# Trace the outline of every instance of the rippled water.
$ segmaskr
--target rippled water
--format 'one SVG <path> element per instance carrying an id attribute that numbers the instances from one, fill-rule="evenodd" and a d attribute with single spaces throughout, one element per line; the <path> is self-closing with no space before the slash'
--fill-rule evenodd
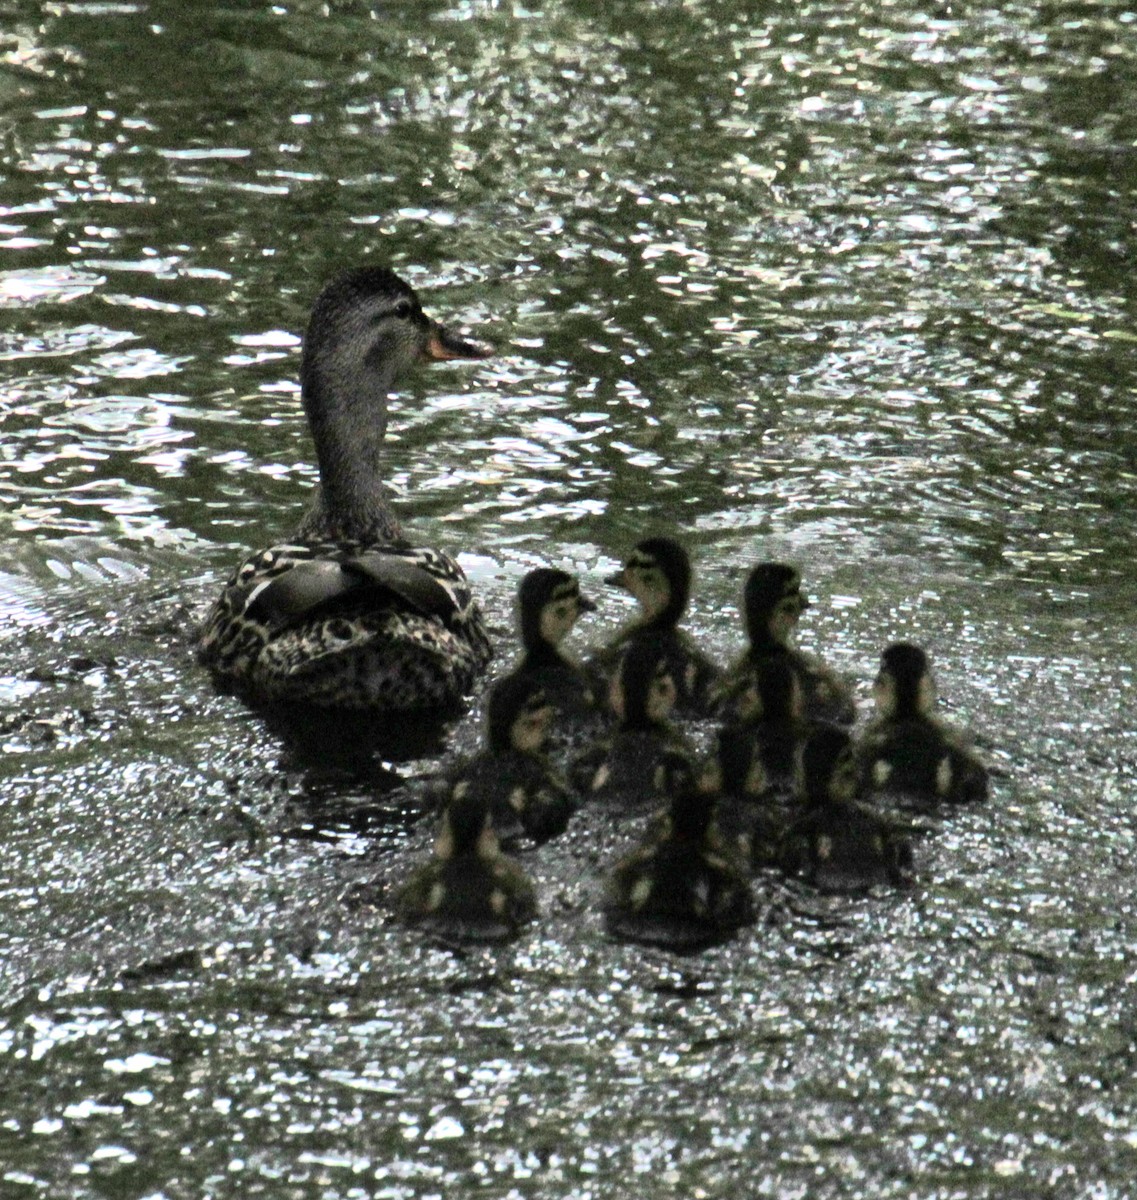
<path id="1" fill-rule="evenodd" d="M 5 1197 L 425 1197 L 430 1196 L 1129 1197 L 1137 1140 L 1134 865 L 1135 377 L 1137 14 L 1118 0 L 1074 4 L 628 3 L 113 3 L 9 4 L 0 26 L 0 1088 L 0 1191 Z M 513 588 L 524 570 L 548 559 L 578 571 L 605 609 L 582 640 L 598 639 L 628 611 L 600 579 L 643 532 L 678 531 L 699 560 L 692 628 L 724 658 L 738 645 L 737 590 L 756 557 L 792 558 L 817 600 L 799 639 L 866 683 L 885 641 L 912 636 L 932 648 L 948 711 L 973 725 L 997 774 L 993 799 L 923 842 L 915 894 L 838 901 L 762 883 L 762 922 L 733 945 L 681 960 L 606 942 L 594 906 L 605 851 L 576 832 L 532 860 L 545 915 L 513 948 L 456 957 L 386 924 L 381 891 L 424 844 L 418 811 L 393 784 L 434 768 L 441 746 L 330 760 L 213 693 L 190 657 L 187 635 L 241 551 L 288 532 L 315 473 L 296 386 L 298 334 L 319 284 L 340 265 L 393 262 L 438 314 L 497 343 L 495 360 L 416 379 L 393 411 L 389 478 L 422 541 L 461 550 L 508 656 Z"/>

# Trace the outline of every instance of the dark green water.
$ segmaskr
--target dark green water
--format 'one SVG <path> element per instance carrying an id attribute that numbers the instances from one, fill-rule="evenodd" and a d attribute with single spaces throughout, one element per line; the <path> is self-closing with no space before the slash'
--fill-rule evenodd
<path id="1" fill-rule="evenodd" d="M 613 3 L 25 3 L 0 3 L 0 1135 L 0 1196 L 18 1198 L 384 1197 L 1130 1197 L 1137 1166 L 1134 648 L 1137 373 L 1137 12 L 1123 4 Z M 761 923 L 733 945 L 682 961 L 606 942 L 594 907 L 605 850 L 571 836 L 533 861 L 545 916 L 513 948 L 454 957 L 387 924 L 380 892 L 420 850 L 424 834 L 392 783 L 431 769 L 440 752 L 327 762 L 211 690 L 189 655 L 188 635 L 240 553 L 289 531 L 315 475 L 295 382 L 299 333 L 319 284 L 341 265 L 393 262 L 436 313 L 496 343 L 495 360 L 414 380 L 393 411 L 389 478 L 417 538 L 461 552 L 508 658 L 515 582 L 539 561 L 571 567 L 605 606 L 580 643 L 601 638 L 628 610 L 600 580 L 644 532 L 678 532 L 698 559 L 692 627 L 723 658 L 741 641 L 735 602 L 745 568 L 763 556 L 797 561 L 816 600 L 798 639 L 867 684 L 886 641 L 913 637 L 932 649 L 947 710 L 973 726 L 998 777 L 987 809 L 962 813 L 922 845 L 916 893 L 838 902 L 764 883 Z"/>

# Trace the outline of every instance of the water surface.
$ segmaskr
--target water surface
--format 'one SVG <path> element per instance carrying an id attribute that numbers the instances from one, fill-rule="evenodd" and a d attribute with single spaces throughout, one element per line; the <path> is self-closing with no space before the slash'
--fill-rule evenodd
<path id="1" fill-rule="evenodd" d="M 0 1179 L 12 1197 L 730 1196 L 1123 1197 L 1131 1191 L 1137 1123 L 1134 1064 L 1134 704 L 1134 238 L 1137 15 L 1119 0 L 1073 5 L 626 3 L 167 4 L 74 2 L 9 6 L 0 41 L 0 761 Z M 691 627 L 723 659 L 741 642 L 736 601 L 745 569 L 760 557 L 798 562 L 815 601 L 798 639 L 867 685 L 886 641 L 913 637 L 932 650 L 947 711 L 975 728 L 997 780 L 988 807 L 959 814 L 921 845 L 916 892 L 836 901 L 762 881 L 760 924 L 730 946 L 681 960 L 607 942 L 594 905 L 607 849 L 577 832 L 531 860 L 545 915 L 513 948 L 460 956 L 427 946 L 386 922 L 382 891 L 422 850 L 428 832 L 400 783 L 435 769 L 443 746 L 323 757 L 212 690 L 191 659 L 189 633 L 242 551 L 288 533 L 316 475 L 296 388 L 299 334 L 320 283 L 341 265 L 389 261 L 419 288 L 429 309 L 497 344 L 493 361 L 425 373 L 400 393 L 392 415 L 389 480 L 418 539 L 460 551 L 509 661 L 514 586 L 529 567 L 548 560 L 576 571 L 604 605 L 580 642 L 599 641 L 628 611 L 601 579 L 644 533 L 678 533 L 698 561 Z"/>

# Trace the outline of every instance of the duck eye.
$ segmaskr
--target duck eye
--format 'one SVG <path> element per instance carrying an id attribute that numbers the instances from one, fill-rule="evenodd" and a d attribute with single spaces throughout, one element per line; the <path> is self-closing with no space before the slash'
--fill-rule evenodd
<path id="1" fill-rule="evenodd" d="M 393 309 L 393 315 L 400 320 L 408 319 L 413 314 L 413 307 L 410 301 L 404 299 Z"/>

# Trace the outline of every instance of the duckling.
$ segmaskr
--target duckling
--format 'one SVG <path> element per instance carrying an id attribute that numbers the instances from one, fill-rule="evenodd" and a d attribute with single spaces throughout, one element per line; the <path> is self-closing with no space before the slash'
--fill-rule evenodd
<path id="1" fill-rule="evenodd" d="M 511 675 L 496 682 L 489 690 L 486 713 L 486 745 L 483 751 L 449 772 L 441 802 L 447 806 L 471 796 L 487 804 L 492 823 L 499 840 L 507 843 L 524 835 L 540 843 L 563 832 L 577 804 L 567 785 L 554 772 L 544 754 L 554 710 L 541 683 L 527 676 Z"/>
<path id="2" fill-rule="evenodd" d="M 443 812 L 432 858 L 413 873 L 392 898 L 395 909 L 400 918 L 447 942 L 499 942 L 513 937 L 524 923 L 535 917 L 537 909 L 535 889 L 519 865 L 503 854 L 491 822 L 489 806 L 484 797 L 470 794 L 454 798 Z"/>
<path id="3" fill-rule="evenodd" d="M 751 668 L 734 697 L 718 736 L 719 757 L 729 750 L 736 763 L 741 763 L 742 747 L 747 748 L 745 773 L 736 778 L 749 781 L 743 791 L 750 796 L 772 795 L 785 801 L 797 791 L 799 751 L 812 726 L 804 717 L 805 695 L 802 680 L 787 656 L 762 658 Z"/>
<path id="4" fill-rule="evenodd" d="M 795 567 L 778 563 L 761 563 L 751 569 L 744 588 L 743 605 L 749 647 L 729 671 L 718 692 L 720 703 L 728 704 L 745 688 L 748 675 L 761 660 L 773 657 L 786 658 L 798 673 L 805 691 L 805 711 L 808 718 L 851 725 L 856 717 L 852 690 L 846 680 L 815 657 L 798 650 L 790 644 L 802 612 L 810 605 L 801 588 L 801 576 Z"/>
<path id="5" fill-rule="evenodd" d="M 460 565 L 444 552 L 411 546 L 386 498 L 379 467 L 387 420 L 387 397 L 399 377 L 416 362 L 484 358 L 488 351 L 456 335 L 425 315 L 414 290 L 388 268 L 368 267 L 345 271 L 327 284 L 315 302 L 304 339 L 300 376 L 302 399 L 314 442 L 321 479 L 310 509 L 291 541 L 269 547 L 245 561 L 225 586 L 198 635 L 197 656 L 217 681 L 256 703 L 295 703 L 326 708 L 395 712 L 449 707 L 458 704 L 490 661 L 491 648 L 482 617 Z"/>
<path id="6" fill-rule="evenodd" d="M 713 819 L 713 797 L 699 788 L 691 772 L 673 760 L 663 765 L 677 775 L 677 788 L 662 819 L 643 844 L 616 864 L 608 882 L 603 903 L 606 928 L 614 937 L 661 946 L 677 952 L 690 952 L 722 940 L 755 918 L 753 897 L 744 871 L 720 836 Z"/>
<path id="7" fill-rule="evenodd" d="M 964 803 L 986 799 L 988 791 L 988 771 L 966 744 L 963 735 L 934 716 L 935 688 L 927 654 L 919 646 L 900 641 L 887 647 L 882 654 L 880 670 L 874 685 L 875 718 L 866 729 L 859 752 L 861 780 L 865 788 L 931 802 Z"/>
<path id="8" fill-rule="evenodd" d="M 684 716 L 696 717 L 712 715 L 712 690 L 722 674 L 721 668 L 698 649 L 689 633 L 677 627 L 689 602 L 692 574 L 689 556 L 683 547 L 671 538 L 647 538 L 636 545 L 621 571 L 607 581 L 627 589 L 638 602 L 640 610 L 636 620 L 593 657 L 587 668 L 608 678 L 613 674 L 624 650 L 637 639 L 648 636 L 664 645 L 677 688 L 677 712 Z"/>
<path id="9" fill-rule="evenodd" d="M 852 740 L 846 731 L 834 725 L 817 726 L 802 749 L 802 773 L 806 811 L 787 831 L 782 843 L 781 864 L 789 874 L 800 875 L 820 890 L 834 892 L 862 891 L 879 884 L 908 885 L 913 877 L 913 860 L 910 840 L 899 826 L 857 802 L 857 772 Z"/>
<path id="10" fill-rule="evenodd" d="M 645 635 L 632 641 L 626 649 L 610 687 L 609 704 L 619 723 L 616 731 L 576 758 L 571 769 L 573 782 L 583 792 L 617 806 L 630 808 L 647 803 L 656 803 L 667 796 L 668 777 L 661 766 L 668 751 L 694 762 L 694 753 L 689 743 L 667 720 L 675 704 L 677 689 L 665 639 Z"/>
<path id="11" fill-rule="evenodd" d="M 602 719 L 602 712 L 584 671 L 561 650 L 561 644 L 583 614 L 596 611 L 596 603 L 581 593 L 578 579 L 563 570 L 543 567 L 531 571 L 522 578 L 518 591 L 518 607 L 523 656 L 512 674 L 539 682 L 555 710 L 558 725 L 594 725 Z"/>

